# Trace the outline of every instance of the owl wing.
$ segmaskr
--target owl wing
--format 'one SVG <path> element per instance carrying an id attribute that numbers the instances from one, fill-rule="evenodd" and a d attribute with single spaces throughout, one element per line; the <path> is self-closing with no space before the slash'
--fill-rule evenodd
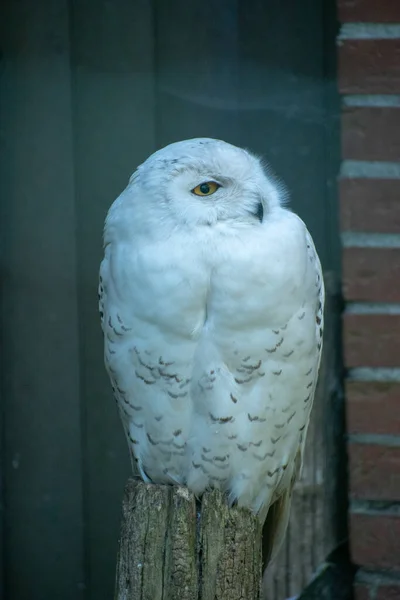
<path id="1" fill-rule="evenodd" d="M 292 475 L 280 495 L 269 508 L 263 528 L 263 562 L 265 567 L 276 557 L 281 547 L 285 537 L 290 515 L 292 494 L 295 483 L 300 479 L 302 471 L 305 444 L 307 438 L 308 421 L 304 430 L 298 450 L 294 458 Z M 309 261 L 315 265 L 315 285 L 317 289 L 318 300 L 315 313 L 316 333 L 316 339 L 317 339 L 315 360 L 317 364 L 316 375 L 313 387 L 312 396 L 312 403 L 314 399 L 322 353 L 323 341 L 323 336 L 325 292 L 322 269 L 311 235 L 306 230 L 306 240 L 307 242 Z"/>

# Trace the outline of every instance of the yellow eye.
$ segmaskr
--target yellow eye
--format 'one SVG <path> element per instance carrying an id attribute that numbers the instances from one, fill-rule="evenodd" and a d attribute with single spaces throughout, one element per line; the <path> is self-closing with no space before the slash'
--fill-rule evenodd
<path id="1" fill-rule="evenodd" d="M 193 189 L 191 190 L 193 194 L 200 196 L 208 196 L 214 194 L 221 186 L 215 182 L 211 181 L 207 182 L 205 182 L 197 186 Z"/>

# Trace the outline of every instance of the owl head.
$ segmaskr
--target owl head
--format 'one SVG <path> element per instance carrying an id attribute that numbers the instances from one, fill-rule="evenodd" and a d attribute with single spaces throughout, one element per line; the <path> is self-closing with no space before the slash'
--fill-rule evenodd
<path id="1" fill-rule="evenodd" d="M 133 174 L 128 186 L 118 201 L 122 201 L 126 208 L 129 202 L 136 219 L 140 220 L 143 227 L 151 220 L 157 220 L 157 224 L 170 222 L 175 226 L 211 226 L 222 222 L 244 226 L 255 226 L 260 224 L 271 212 L 282 204 L 284 193 L 282 187 L 261 163 L 260 159 L 249 152 L 220 140 L 205 138 L 197 138 L 170 144 L 151 155 Z"/>

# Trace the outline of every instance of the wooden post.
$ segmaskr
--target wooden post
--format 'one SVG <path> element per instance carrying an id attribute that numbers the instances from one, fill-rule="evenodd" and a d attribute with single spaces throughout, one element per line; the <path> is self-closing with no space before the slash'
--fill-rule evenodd
<path id="1" fill-rule="evenodd" d="M 146 484 L 141 481 L 129 479 L 124 494 L 122 522 L 117 565 L 115 600 L 259 600 L 261 591 L 262 560 L 261 553 L 262 528 L 260 522 L 250 511 L 235 507 L 229 508 L 223 494 L 216 490 L 206 492 L 199 502 L 185 487 Z"/>

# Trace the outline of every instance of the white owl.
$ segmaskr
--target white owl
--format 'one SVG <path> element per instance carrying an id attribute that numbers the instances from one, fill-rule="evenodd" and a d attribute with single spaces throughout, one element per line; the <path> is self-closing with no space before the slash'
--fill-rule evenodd
<path id="1" fill-rule="evenodd" d="M 324 289 L 320 263 L 311 238 L 302 220 L 283 206 L 283 191 L 253 154 L 222 141 L 210 139 L 194 139 L 171 144 L 149 157 L 132 176 L 126 189 L 112 205 L 106 219 L 104 237 L 105 253 L 100 272 L 100 309 L 105 341 L 105 361 L 128 441 L 134 470 L 146 481 L 185 485 L 199 496 L 208 486 L 226 490 L 230 500 L 255 511 L 264 521 L 270 507 L 267 546 L 268 557 L 276 553 L 288 524 L 292 486 L 299 474 L 318 373 L 322 343 Z"/>

